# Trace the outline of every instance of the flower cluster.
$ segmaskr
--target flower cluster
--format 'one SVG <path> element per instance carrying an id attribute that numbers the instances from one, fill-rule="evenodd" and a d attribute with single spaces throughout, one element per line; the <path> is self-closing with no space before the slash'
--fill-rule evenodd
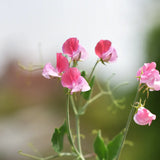
<path id="1" fill-rule="evenodd" d="M 137 75 L 137 79 L 141 82 L 139 83 L 143 83 L 147 85 L 151 92 L 152 91 L 159 91 L 160 89 L 160 75 L 158 70 L 156 70 L 156 63 L 154 62 L 150 62 L 152 63 L 146 63 L 138 70 Z"/>
<path id="2" fill-rule="evenodd" d="M 79 60 L 83 61 L 84 60 L 88 57 L 88 53 L 86 51 L 84 47 L 83 47 L 79 44 L 79 40 L 76 38 L 68 38 L 64 43 L 62 47 L 63 54 L 61 53 L 57 53 L 57 63 L 56 68 L 53 67 L 51 63 L 47 63 L 44 67 L 42 75 L 46 78 L 49 79 L 52 77 L 57 77 L 61 78 L 61 82 L 62 86 L 67 88 L 71 90 L 71 94 L 74 92 L 84 92 L 90 90 L 90 87 L 88 83 L 84 77 L 82 77 L 80 71 L 75 67 L 70 67 L 72 61 L 74 62 L 78 62 Z M 108 40 L 102 40 L 98 42 L 95 48 L 95 51 L 97 55 L 98 55 L 100 59 L 106 62 L 111 62 L 116 60 L 117 58 L 117 54 L 115 50 L 111 45 L 111 42 Z M 70 64 L 68 60 L 65 56 L 62 55 L 65 55 L 71 58 Z"/>
<path id="3" fill-rule="evenodd" d="M 144 64 L 137 72 L 137 80 L 140 81 L 140 84 L 145 84 L 150 91 L 159 91 L 160 89 L 160 76 L 159 72 L 156 68 L 156 63 L 154 62 L 150 62 L 152 63 L 144 63 Z M 140 101 L 139 104 L 140 104 L 137 108 L 136 106 L 136 114 L 134 116 L 134 120 L 137 124 L 142 125 L 151 125 L 152 121 L 156 119 L 156 115 L 152 114 L 149 110 L 144 107 L 144 105 L 142 105 Z"/>
<path id="4" fill-rule="evenodd" d="M 86 51 L 84 47 L 83 47 L 79 44 L 79 40 L 76 38 L 68 38 L 64 43 L 62 47 L 62 49 L 63 53 L 57 53 L 57 61 L 56 68 L 53 67 L 51 63 L 48 63 L 44 66 L 42 75 L 46 78 L 49 79 L 52 77 L 57 77 L 61 79 L 61 83 L 63 87 L 65 87 L 69 89 L 71 94 L 75 92 L 85 92 L 90 90 L 91 89 L 87 81 L 84 77 L 81 76 L 81 72 L 76 68 L 74 64 L 77 64 L 78 61 L 82 61 L 86 59 L 88 57 L 88 53 Z M 160 90 L 160 75 L 158 70 L 156 70 L 156 64 L 157 63 L 154 62 L 150 63 L 145 63 L 137 72 L 137 80 L 140 81 L 140 84 L 146 84 L 150 91 L 156 90 L 154 91 L 156 91 Z M 117 57 L 117 53 L 111 42 L 108 40 L 101 40 L 96 44 L 95 48 L 95 52 L 96 54 L 99 58 L 102 63 L 108 62 L 112 62 L 116 61 Z M 152 121 L 156 119 L 156 115 L 153 114 L 147 109 L 139 102 L 140 106 L 134 108 L 136 108 L 136 112 L 134 116 L 134 120 L 137 124 L 142 125 L 150 125 Z M 68 58 L 70 58 L 70 61 L 68 61 Z M 70 65 L 73 64 L 72 66 Z"/>

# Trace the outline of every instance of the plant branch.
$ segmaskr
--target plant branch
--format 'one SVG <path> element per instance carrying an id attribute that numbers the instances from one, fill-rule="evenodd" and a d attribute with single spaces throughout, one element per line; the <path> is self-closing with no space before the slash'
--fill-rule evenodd
<path id="1" fill-rule="evenodd" d="M 72 134 L 70 126 L 70 122 L 69 109 L 69 103 L 70 95 L 68 95 L 67 102 L 67 119 L 66 123 L 67 121 L 68 131 L 68 137 L 72 146 L 77 154 L 78 156 L 79 154 L 79 153 L 74 143 Z"/>
<path id="2" fill-rule="evenodd" d="M 130 125 L 132 119 L 135 109 L 136 108 L 132 107 L 128 117 L 128 119 L 125 127 L 124 134 L 122 142 L 120 146 L 120 148 L 117 155 L 117 159 L 115 160 L 119 160 L 120 155 L 124 144 L 125 140 L 127 136 L 127 135 Z M 138 85 L 137 91 L 133 104 L 136 104 L 134 103 L 138 100 L 139 94 L 139 89 L 140 85 Z"/>
<path id="3" fill-rule="evenodd" d="M 106 95 L 104 94 L 109 95 L 110 95 L 110 93 L 106 91 L 102 91 L 96 95 L 92 98 L 86 102 L 86 103 L 81 109 L 80 115 L 81 114 L 86 110 L 86 109 L 89 104 L 96 100 L 103 95 Z"/>
<path id="4" fill-rule="evenodd" d="M 72 95 L 71 94 L 70 98 L 73 110 L 75 115 L 77 115 L 78 114 L 74 100 Z"/>
<path id="5" fill-rule="evenodd" d="M 37 156 L 29 155 L 31 154 L 24 153 L 21 151 L 18 152 L 18 153 L 23 156 L 37 160 L 42 160 L 42 158 Z"/>
<path id="6" fill-rule="evenodd" d="M 76 120 L 76 128 L 77 140 L 78 150 L 80 154 L 82 159 L 84 159 L 83 156 L 81 147 L 81 143 L 80 130 L 80 126 L 79 113 L 77 111 L 75 103 L 72 95 L 71 94 L 70 98 L 72 105 L 73 110 L 75 114 Z"/>
<path id="7" fill-rule="evenodd" d="M 77 137 L 77 141 L 78 149 L 81 155 L 82 155 L 81 143 L 80 130 L 80 126 L 79 115 L 76 115 L 76 127 Z"/>
<path id="8" fill-rule="evenodd" d="M 88 81 L 90 81 L 94 72 L 95 69 L 97 65 L 100 61 L 101 60 L 97 60 L 92 70 L 88 79 Z"/>
<path id="9" fill-rule="evenodd" d="M 31 71 L 35 71 L 42 70 L 44 66 L 42 65 L 33 65 L 35 66 L 31 65 L 27 67 L 23 65 L 19 62 L 18 61 L 18 66 L 22 69 L 26 71 L 33 72 Z M 34 67 L 34 68 L 33 69 L 33 67 Z"/>
<path id="10" fill-rule="evenodd" d="M 18 153 L 23 156 L 34 159 L 35 160 L 48 160 L 53 159 L 58 157 L 67 156 L 76 156 L 75 153 L 66 153 L 68 152 L 64 153 L 60 153 L 56 155 L 52 155 L 45 157 L 41 157 L 35 156 L 25 153 L 24 153 L 21 151 L 18 152 Z"/>

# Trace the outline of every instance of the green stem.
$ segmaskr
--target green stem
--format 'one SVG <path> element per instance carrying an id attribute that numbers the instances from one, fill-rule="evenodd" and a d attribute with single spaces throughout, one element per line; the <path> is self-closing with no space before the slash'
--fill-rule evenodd
<path id="1" fill-rule="evenodd" d="M 111 93 L 104 91 L 102 91 L 95 96 L 86 102 L 86 103 L 82 108 L 80 114 L 84 112 L 89 104 L 91 103 L 100 97 L 105 94 L 106 94 L 106 95 Z"/>
<path id="2" fill-rule="evenodd" d="M 67 102 L 67 121 L 66 121 L 68 128 L 68 137 L 71 144 L 73 148 L 77 154 L 78 156 L 79 154 L 79 153 L 74 143 L 72 134 L 70 126 L 70 122 L 69 109 L 69 103 L 70 95 L 68 95 Z"/>
<path id="3" fill-rule="evenodd" d="M 80 131 L 80 126 L 79 113 L 77 111 L 75 103 L 72 95 L 71 94 L 70 99 L 72 104 L 73 110 L 75 114 L 76 118 L 76 128 L 77 140 L 78 150 L 80 154 L 81 159 L 85 159 L 83 157 L 81 146 L 81 142 Z"/>
<path id="4" fill-rule="evenodd" d="M 67 156 L 75 156 L 75 154 L 73 153 L 61 153 L 57 155 L 52 155 L 44 158 L 44 160 L 48 160 L 53 159 L 58 157 Z"/>
<path id="5" fill-rule="evenodd" d="M 88 79 L 89 82 L 90 80 L 91 79 L 95 69 L 100 60 L 97 60 L 92 70 Z"/>
<path id="6" fill-rule="evenodd" d="M 75 115 L 77 115 L 78 114 L 75 104 L 74 100 L 72 95 L 71 94 L 70 98 L 72 105 L 73 110 Z"/>
<path id="7" fill-rule="evenodd" d="M 24 153 L 21 151 L 19 151 L 19 154 L 23 156 L 37 160 L 48 160 L 53 159 L 58 157 L 67 156 L 76 156 L 75 153 L 60 153 L 56 155 L 51 155 L 47 157 L 42 158 L 44 157 L 39 157 L 35 156 L 25 153 Z"/>
<path id="8" fill-rule="evenodd" d="M 133 117 L 135 109 L 136 108 L 132 107 L 128 117 L 128 119 L 125 127 L 124 134 L 122 142 L 120 146 L 120 148 L 117 155 L 117 159 L 115 160 L 119 160 L 121 152 L 123 148 L 124 143 L 127 136 L 128 131 L 131 123 L 131 121 Z M 139 94 L 139 84 L 137 90 L 137 91 L 133 104 L 136 104 L 134 103 L 138 100 Z"/>
<path id="9" fill-rule="evenodd" d="M 76 115 L 76 127 L 77 137 L 77 141 L 78 149 L 81 155 L 82 155 L 81 143 L 80 130 L 80 126 L 79 115 Z"/>
<path id="10" fill-rule="evenodd" d="M 18 153 L 23 156 L 31 158 L 37 160 L 41 160 L 43 158 L 35 156 L 25 153 L 24 153 L 21 151 L 18 152 Z"/>

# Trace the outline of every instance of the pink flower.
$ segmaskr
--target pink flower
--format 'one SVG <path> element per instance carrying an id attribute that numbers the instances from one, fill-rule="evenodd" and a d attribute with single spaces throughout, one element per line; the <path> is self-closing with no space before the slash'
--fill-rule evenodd
<path id="1" fill-rule="evenodd" d="M 159 91 L 160 89 L 160 80 L 158 80 L 155 79 L 149 83 L 148 81 L 147 85 L 150 89 L 150 91 Z"/>
<path id="2" fill-rule="evenodd" d="M 160 77 L 159 72 L 160 71 L 156 70 L 156 63 L 154 62 L 150 62 L 152 63 L 146 63 L 138 70 L 137 75 L 138 78 L 136 79 L 140 81 L 140 83 L 144 83 L 149 87 L 151 91 L 156 90 L 156 91 L 160 90 Z"/>
<path id="3" fill-rule="evenodd" d="M 143 107 L 139 107 L 141 108 L 138 108 L 138 110 L 136 114 L 134 115 L 134 119 L 135 123 L 137 123 L 139 125 L 147 125 L 148 124 L 150 126 L 152 122 L 152 120 L 155 120 L 156 119 L 156 115 L 152 114 L 150 111 Z"/>
<path id="4" fill-rule="evenodd" d="M 77 92 L 81 91 L 84 92 L 90 90 L 90 87 L 85 79 L 81 76 L 80 72 L 77 68 L 73 67 L 74 68 L 69 68 L 62 76 L 61 82 L 63 87 L 65 87 L 71 90 L 71 95 L 73 92 Z"/>
<path id="5" fill-rule="evenodd" d="M 97 44 L 95 48 L 96 55 L 102 60 L 105 62 L 112 62 L 116 61 L 117 57 L 118 57 L 117 54 L 116 50 L 111 45 L 112 43 L 108 40 L 100 40 Z"/>
<path id="6" fill-rule="evenodd" d="M 62 47 L 63 53 L 68 55 L 68 56 L 72 58 L 72 60 L 77 60 L 75 61 L 81 60 L 85 60 L 88 56 L 88 55 L 85 49 L 80 45 L 79 44 L 79 40 L 76 38 L 71 38 L 67 39 L 64 43 Z"/>
<path id="7" fill-rule="evenodd" d="M 50 76 L 57 77 L 61 77 L 62 72 L 66 71 L 69 67 L 69 63 L 66 57 L 63 56 L 62 53 L 57 53 L 57 64 L 55 69 L 51 64 L 52 63 L 48 63 L 44 66 L 42 75 L 46 78 L 49 79 L 50 79 Z"/>

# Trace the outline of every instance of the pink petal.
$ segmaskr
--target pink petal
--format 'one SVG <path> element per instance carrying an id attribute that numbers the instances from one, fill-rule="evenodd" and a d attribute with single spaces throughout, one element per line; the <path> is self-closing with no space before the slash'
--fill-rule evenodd
<path id="1" fill-rule="evenodd" d="M 150 63 L 145 63 L 137 72 L 137 77 L 141 77 L 136 79 L 140 81 L 140 83 L 145 83 L 148 87 L 153 88 L 154 88 L 154 82 L 159 81 L 160 81 L 160 77 L 159 72 L 160 71 L 156 70 L 155 66 L 156 68 L 156 63 L 154 62 Z"/>
<path id="2" fill-rule="evenodd" d="M 56 77 L 60 77 L 60 75 L 59 75 L 57 70 L 50 64 L 52 63 L 48 63 L 44 66 L 42 74 L 45 78 L 50 79 L 50 76 Z"/>
<path id="3" fill-rule="evenodd" d="M 144 71 L 149 70 L 147 71 L 151 71 L 151 70 L 156 68 L 156 63 L 154 62 L 150 62 L 152 63 L 144 63 Z"/>
<path id="4" fill-rule="evenodd" d="M 110 48 L 111 44 L 112 43 L 108 40 L 100 40 L 97 44 L 95 48 L 96 55 L 100 58 L 102 58 L 102 54 L 106 53 Z"/>
<path id="5" fill-rule="evenodd" d="M 76 61 L 80 60 L 84 60 L 88 57 L 88 53 L 86 52 L 85 48 L 83 48 L 80 44 L 79 47 L 77 51 L 75 52 L 73 52 L 72 59 L 73 60 L 78 60 Z"/>
<path id="6" fill-rule="evenodd" d="M 112 50 L 111 59 L 110 57 L 109 62 L 113 62 L 117 60 L 118 56 L 116 51 L 114 47 Z"/>
<path id="7" fill-rule="evenodd" d="M 150 89 L 150 91 L 159 91 L 160 89 L 160 81 L 156 81 L 156 80 L 152 83 L 147 83 L 147 85 Z"/>
<path id="8" fill-rule="evenodd" d="M 79 44 L 79 40 L 76 38 L 71 38 L 67 39 L 64 43 L 62 47 L 63 53 L 68 55 L 68 56 L 72 57 L 73 52 L 76 52 L 78 50 Z"/>
<path id="9" fill-rule="evenodd" d="M 84 92 L 90 90 L 90 87 L 85 79 L 81 76 L 80 76 L 77 82 L 78 83 L 75 83 L 71 91 L 71 95 L 73 92 L 80 92 L 78 91 Z"/>
<path id="10" fill-rule="evenodd" d="M 62 55 L 62 53 L 57 53 L 57 66 L 56 67 L 59 73 L 66 71 L 69 67 L 69 63 L 67 58 Z"/>
<path id="11" fill-rule="evenodd" d="M 101 59 L 105 62 L 112 62 L 116 61 L 116 60 L 118 56 L 117 57 L 117 53 L 115 49 L 116 48 L 114 48 L 111 46 L 108 51 L 102 54 Z"/>
<path id="12" fill-rule="evenodd" d="M 76 68 L 69 68 L 62 76 L 61 82 L 63 87 L 65 87 L 71 89 L 72 89 L 74 85 L 78 80 L 80 76 L 80 71 Z"/>
<path id="13" fill-rule="evenodd" d="M 139 125 L 148 125 L 146 124 L 151 125 L 153 119 L 154 121 L 156 119 L 156 115 L 152 114 L 150 111 L 143 107 L 140 107 L 137 112 L 134 116 L 134 120 L 136 124 L 137 123 Z"/>

